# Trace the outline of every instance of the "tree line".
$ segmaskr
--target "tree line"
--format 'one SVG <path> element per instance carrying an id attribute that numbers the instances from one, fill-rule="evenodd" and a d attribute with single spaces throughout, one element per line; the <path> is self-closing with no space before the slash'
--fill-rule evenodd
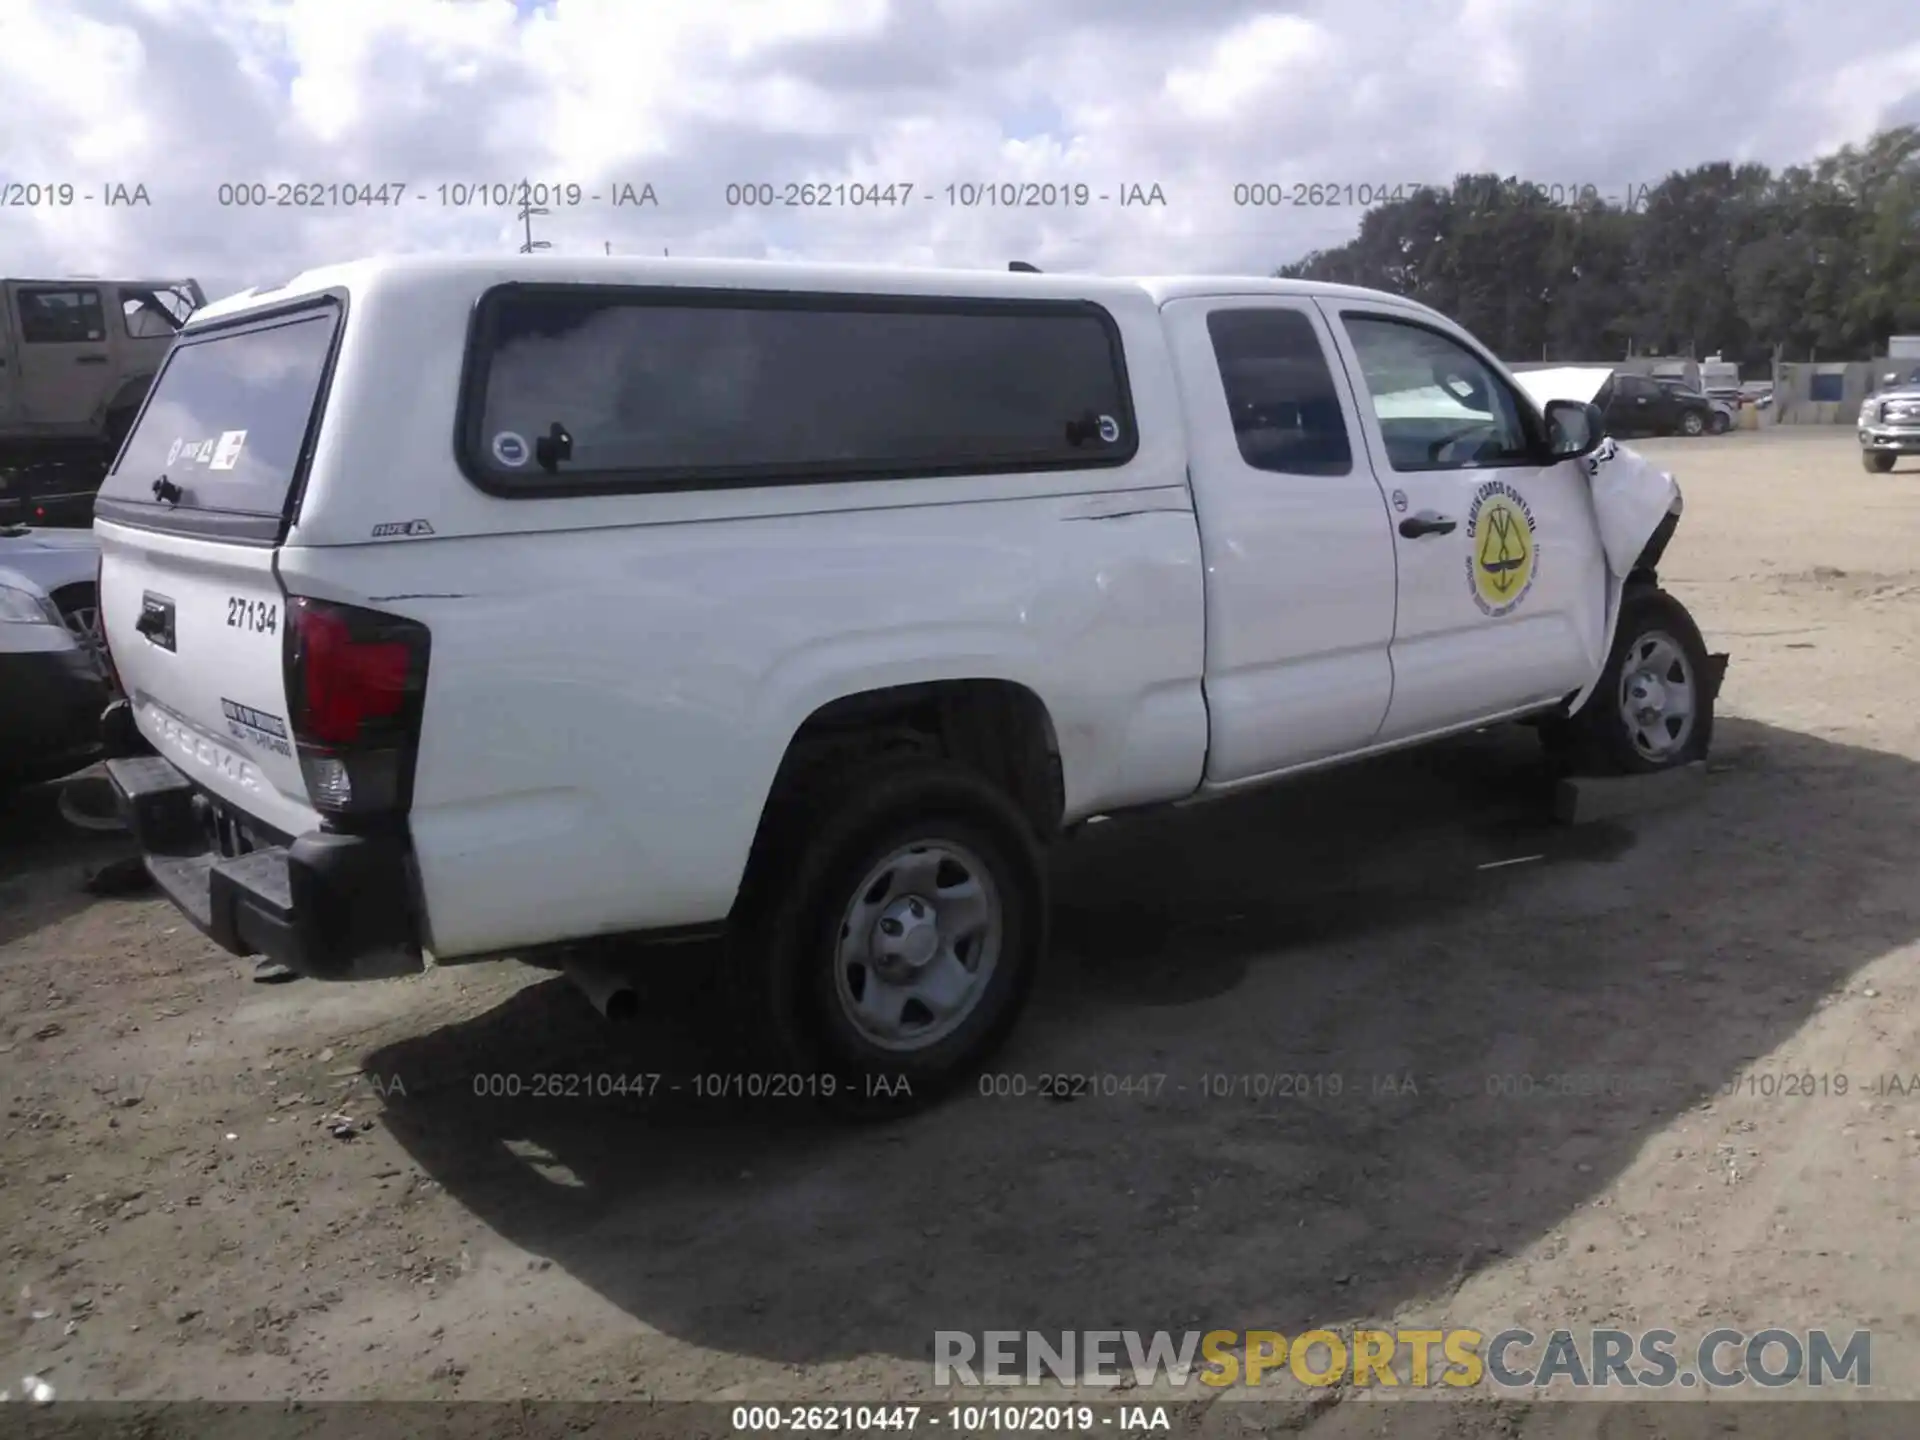
<path id="1" fill-rule="evenodd" d="M 1677 172 L 1616 202 L 1587 194 L 1565 205 L 1536 185 L 1490 174 L 1462 174 L 1449 190 L 1433 188 L 1367 211 L 1354 240 L 1283 267 L 1277 276 L 1361 285 L 1398 293 L 1447 313 L 1510 361 L 1615 359 L 1635 354 L 1720 355 L 1745 367 L 1763 368 L 1775 361 L 1866 359 L 1883 353 L 1888 335 L 1920 333 L 1920 125 L 1885 130 L 1866 142 L 1775 173 L 1763 164 L 1716 162 Z"/>

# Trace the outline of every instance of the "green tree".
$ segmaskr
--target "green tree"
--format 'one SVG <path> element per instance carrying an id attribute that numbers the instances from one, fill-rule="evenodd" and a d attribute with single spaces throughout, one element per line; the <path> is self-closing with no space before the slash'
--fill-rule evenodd
<path id="1" fill-rule="evenodd" d="M 1618 205 L 1587 196 L 1567 205 L 1510 176 L 1463 174 L 1446 190 L 1427 190 L 1367 212 L 1353 241 L 1307 255 L 1276 274 L 1369 286 L 1407 296 L 1450 314 L 1510 359 L 1603 359 L 1637 353 L 1722 354 L 1745 365 L 1764 366 L 1778 345 L 1787 358 L 1863 358 L 1879 351 L 1889 334 L 1920 329 L 1920 126 L 1903 126 L 1776 175 L 1762 164 L 1717 162 L 1674 173 Z"/>

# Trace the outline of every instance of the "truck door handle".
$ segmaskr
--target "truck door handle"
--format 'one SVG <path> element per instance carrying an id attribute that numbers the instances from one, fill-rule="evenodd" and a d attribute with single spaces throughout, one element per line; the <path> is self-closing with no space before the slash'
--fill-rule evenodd
<path id="1" fill-rule="evenodd" d="M 1431 511 L 1422 511 L 1401 521 L 1398 527 L 1400 535 L 1409 538 L 1419 538 L 1430 535 L 1452 533 L 1457 527 L 1457 522 L 1451 518 L 1439 515 Z"/>
<path id="2" fill-rule="evenodd" d="M 83 355 L 75 358 L 75 363 L 82 365 L 101 365 L 107 363 L 108 357 L 104 355 Z"/>

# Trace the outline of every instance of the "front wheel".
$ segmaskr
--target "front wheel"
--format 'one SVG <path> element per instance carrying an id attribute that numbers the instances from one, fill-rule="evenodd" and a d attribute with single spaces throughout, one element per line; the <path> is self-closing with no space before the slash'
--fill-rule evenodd
<path id="1" fill-rule="evenodd" d="M 52 591 L 51 596 L 69 631 L 79 645 L 97 660 L 104 662 L 107 652 L 96 587 L 91 582 L 77 582 Z"/>
<path id="2" fill-rule="evenodd" d="M 1680 426 L 1682 433 L 1690 437 L 1696 437 L 1702 434 L 1705 428 L 1705 424 L 1699 412 L 1688 411 L 1682 418 Z"/>
<path id="3" fill-rule="evenodd" d="M 875 761 L 825 777 L 782 805 L 757 851 L 738 915 L 733 970 L 740 1017 L 748 1020 L 753 1062 L 807 1077 L 807 1088 L 846 1112 L 883 1115 L 905 1112 L 942 1095 L 978 1068 L 1006 1037 L 1025 1005 L 1047 940 L 1046 887 L 1040 849 L 1023 814 L 999 789 L 971 770 L 929 756 Z"/>
<path id="4" fill-rule="evenodd" d="M 1577 715 L 1550 730 L 1549 743 L 1572 768 L 1593 774 L 1649 774 L 1676 768 L 1706 757 L 1712 738 L 1715 695 L 1706 646 L 1691 615 L 1679 601 L 1654 586 L 1631 588 L 1624 596 L 1613 649 L 1594 689 Z"/>
<path id="5" fill-rule="evenodd" d="M 1862 450 L 1863 469 L 1871 473 L 1890 473 L 1894 468 L 1897 458 L 1893 453 L 1881 451 Z"/>
<path id="6" fill-rule="evenodd" d="M 1711 425 L 1711 432 L 1716 435 L 1721 435 L 1729 432 L 1733 424 L 1731 418 L 1724 413 L 1716 412 Z"/>

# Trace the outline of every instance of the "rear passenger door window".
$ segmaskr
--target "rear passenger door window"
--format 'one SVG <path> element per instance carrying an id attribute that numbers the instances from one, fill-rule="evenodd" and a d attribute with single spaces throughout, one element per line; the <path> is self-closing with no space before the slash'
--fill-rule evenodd
<path id="1" fill-rule="evenodd" d="M 688 290 L 637 291 L 585 286 L 502 286 L 482 298 L 462 413 L 462 462 L 470 478 L 491 493 L 528 496 L 1112 467 L 1127 463 L 1139 446 L 1118 329 L 1103 308 L 1090 303 Z"/>
<path id="2" fill-rule="evenodd" d="M 93 289 L 48 289 L 22 289 L 17 292 L 22 340 L 28 345 L 102 343 L 105 338 L 105 325 L 99 290 Z"/>
<path id="3" fill-rule="evenodd" d="M 1218 309 L 1207 317 L 1208 330 L 1220 371 L 1234 433 L 1243 460 L 1254 469 L 1284 474 L 1331 476 L 1349 474 L 1353 468 L 1352 448 L 1334 379 L 1323 348 L 1310 320 L 1298 309 Z"/>
<path id="4" fill-rule="evenodd" d="M 13 359 L 18 368 L 16 401 L 22 414 L 37 424 L 64 427 L 91 427 L 107 402 L 114 380 L 100 289 L 92 287 L 23 286 L 13 290 L 20 339 Z"/>

